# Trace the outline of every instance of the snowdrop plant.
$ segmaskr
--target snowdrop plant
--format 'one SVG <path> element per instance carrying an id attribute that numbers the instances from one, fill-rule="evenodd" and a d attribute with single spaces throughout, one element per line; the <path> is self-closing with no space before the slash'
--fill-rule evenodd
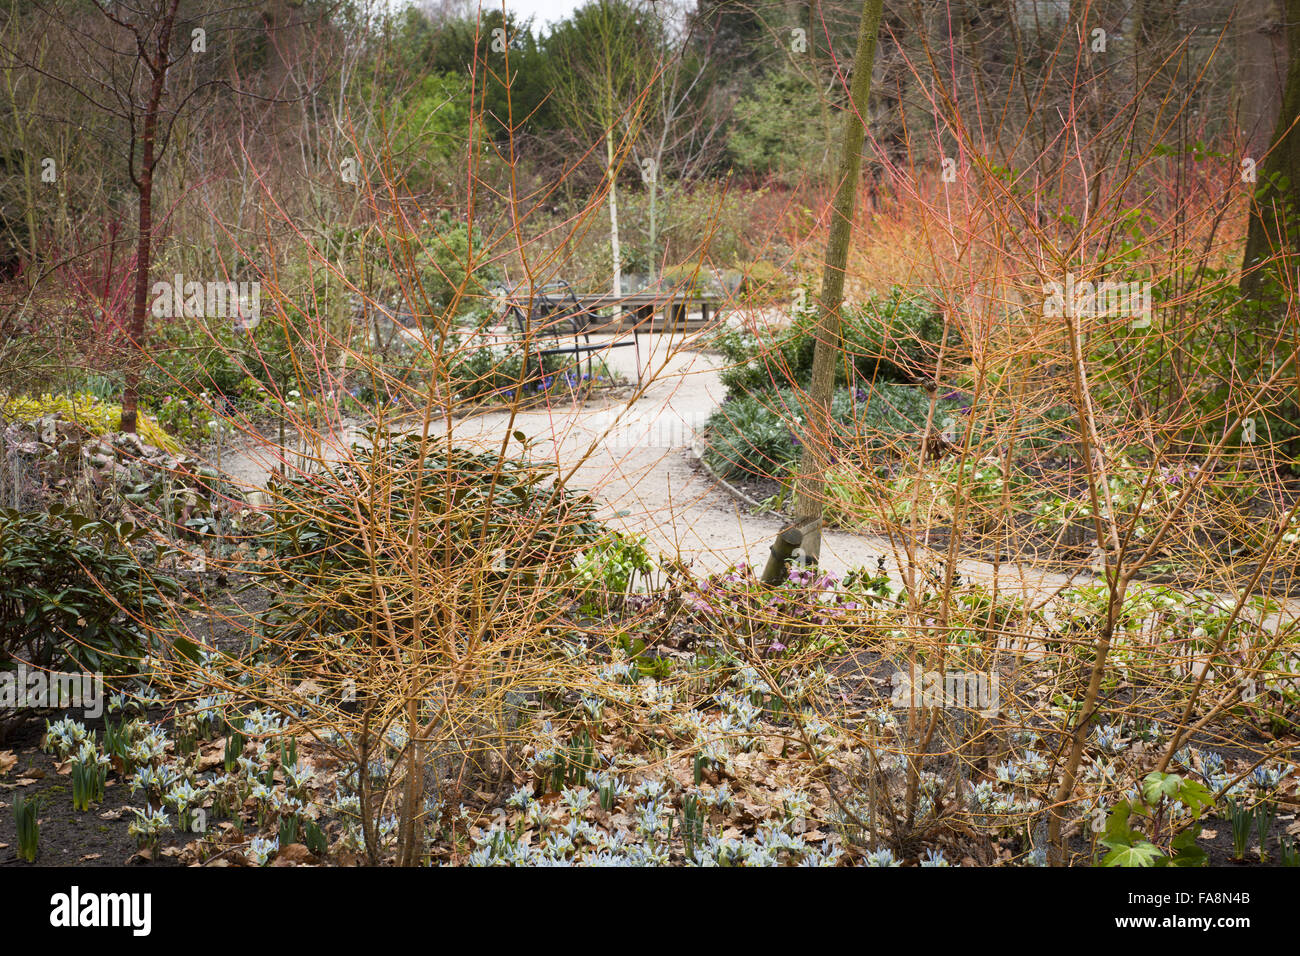
<path id="1" fill-rule="evenodd" d="M 138 791 L 143 790 L 147 797 L 151 799 L 165 791 L 167 784 L 167 776 L 162 768 L 150 765 L 146 765 L 138 768 L 129 780 L 129 787 L 132 794 Z"/>
<path id="2" fill-rule="evenodd" d="M 148 808 L 142 809 L 130 808 L 135 818 L 128 826 L 128 834 L 136 839 L 139 847 L 153 846 L 157 845 L 163 833 L 171 829 L 171 824 L 168 815 L 161 809 Z"/>
<path id="3" fill-rule="evenodd" d="M 602 771 L 594 775 L 591 782 L 595 788 L 599 804 L 606 812 L 611 812 L 629 792 L 629 787 L 617 776 L 607 771 Z"/>
<path id="4" fill-rule="evenodd" d="M 593 802 L 593 791 L 586 787 L 570 787 L 563 790 L 561 794 L 561 801 L 574 817 L 580 816 Z"/>
<path id="5" fill-rule="evenodd" d="M 193 818 L 193 811 L 199 807 L 205 795 L 204 791 L 194 787 L 190 781 L 182 780 L 171 787 L 163 797 L 163 803 L 176 811 L 180 829 L 185 832 L 189 832 L 192 828 Z"/>
<path id="6" fill-rule="evenodd" d="M 506 805 L 511 808 L 526 811 L 533 803 L 535 799 L 534 792 L 531 786 L 526 786 L 517 788 L 506 801 Z"/>
<path id="7" fill-rule="evenodd" d="M 279 852 L 279 842 L 278 837 L 266 838 L 254 836 L 244 854 L 252 865 L 260 867 L 264 866 Z"/>
<path id="8" fill-rule="evenodd" d="M 308 766 L 298 761 L 282 768 L 286 789 L 292 794 L 305 799 L 308 789 L 315 779 L 314 771 Z"/>
<path id="9" fill-rule="evenodd" d="M 1097 749 L 1108 756 L 1112 756 L 1121 752 L 1126 747 L 1122 741 L 1122 729 L 1118 726 L 1111 723 L 1097 729 L 1094 735 L 1094 743 Z"/>
<path id="10" fill-rule="evenodd" d="M 92 804 L 103 802 L 108 768 L 110 764 L 109 756 L 100 754 L 92 739 L 82 743 L 71 769 L 74 808 L 81 811 L 89 810 Z"/>
<path id="11" fill-rule="evenodd" d="M 866 855 L 863 861 L 863 865 L 869 867 L 897 867 L 901 866 L 891 849 L 883 848 L 872 852 Z"/>
<path id="12" fill-rule="evenodd" d="M 41 750 L 54 756 L 60 761 L 64 760 L 84 743 L 92 738 L 82 723 L 69 718 L 63 718 L 52 724 L 46 721 L 46 731 Z"/>
<path id="13" fill-rule="evenodd" d="M 1277 767 L 1259 766 L 1252 771 L 1249 781 L 1252 786 L 1260 790 L 1269 791 L 1277 789 L 1285 775 L 1285 771 Z"/>

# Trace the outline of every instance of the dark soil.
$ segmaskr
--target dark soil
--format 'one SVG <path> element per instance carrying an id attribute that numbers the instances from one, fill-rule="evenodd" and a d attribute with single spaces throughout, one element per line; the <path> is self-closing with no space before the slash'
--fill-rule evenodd
<path id="1" fill-rule="evenodd" d="M 11 723 L 8 738 L 0 752 L 11 751 L 18 758 L 15 766 L 0 777 L 0 866 L 47 866 L 51 865 L 114 866 L 133 864 L 160 866 L 179 865 L 174 858 L 160 853 L 141 854 L 127 829 L 134 818 L 128 807 L 144 808 L 146 804 L 142 791 L 131 796 L 128 785 L 110 770 L 103 803 L 83 813 L 73 810 L 71 775 L 59 773 L 55 759 L 39 750 L 47 719 L 52 722 L 66 715 L 83 721 L 88 730 L 96 730 L 102 740 L 103 719 L 84 719 L 80 711 L 32 711 L 15 725 Z M 20 792 L 25 798 L 43 801 L 39 814 L 39 849 L 35 865 L 18 859 L 16 831 L 12 808 L 14 794 Z"/>
<path id="2" fill-rule="evenodd" d="M 104 803 L 84 813 L 73 810 L 71 774 L 61 773 L 55 759 L 39 749 L 47 721 L 52 723 L 66 716 L 80 721 L 102 741 L 104 718 L 87 718 L 81 710 L 46 710 L 0 713 L 0 757 L 10 751 L 18 760 L 12 769 L 0 775 L 0 866 L 56 865 L 103 866 L 133 865 L 178 866 L 175 849 L 195 839 L 195 835 L 167 832 L 157 850 L 141 853 L 127 829 L 134 817 L 127 807 L 145 808 L 144 793 L 130 794 L 128 785 L 113 769 L 108 772 Z M 192 597 L 193 614 L 183 614 L 181 619 L 195 642 L 236 654 L 248 647 L 247 621 L 267 607 L 270 595 L 262 588 L 244 588 L 250 579 L 239 574 L 179 572 L 175 574 Z M 19 861 L 12 805 L 15 792 L 44 801 L 38 816 L 40 824 L 39 853 L 35 865 Z M 150 712 L 146 719 L 154 723 L 167 716 L 161 712 Z"/>

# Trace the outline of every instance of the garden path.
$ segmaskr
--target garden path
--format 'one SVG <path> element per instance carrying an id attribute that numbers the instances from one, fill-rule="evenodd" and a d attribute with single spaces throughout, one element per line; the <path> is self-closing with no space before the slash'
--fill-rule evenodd
<path id="1" fill-rule="evenodd" d="M 641 394 L 629 405 L 626 397 L 592 398 L 579 404 L 561 396 L 548 406 L 520 409 L 512 419 L 508 410 L 488 410 L 453 422 L 457 444 L 487 448 L 497 446 L 507 431 L 521 430 L 532 441 L 532 455 L 556 461 L 564 474 L 573 469 L 570 487 L 592 489 L 610 523 L 628 532 L 644 534 L 662 555 L 677 557 L 698 572 L 712 572 L 742 561 L 762 567 L 768 548 L 785 521 L 777 515 L 754 514 L 699 466 L 692 445 L 708 417 L 726 394 L 718 373 L 724 361 L 717 354 L 689 348 L 691 336 L 655 334 L 639 336 L 637 348 L 619 348 L 604 353 L 609 366 L 632 382 L 645 381 Z M 886 567 L 897 584 L 899 571 L 893 544 L 880 536 L 833 530 L 824 534 L 821 566 L 840 575 L 856 566 L 875 566 L 879 556 L 886 555 Z M 1069 585 L 1070 578 L 1038 567 L 961 559 L 958 570 L 965 579 L 991 583 L 996 575 L 999 589 L 1018 590 L 1041 598 Z M 270 450 L 249 446 L 226 455 L 222 470 L 248 485 L 264 485 L 271 471 Z"/>

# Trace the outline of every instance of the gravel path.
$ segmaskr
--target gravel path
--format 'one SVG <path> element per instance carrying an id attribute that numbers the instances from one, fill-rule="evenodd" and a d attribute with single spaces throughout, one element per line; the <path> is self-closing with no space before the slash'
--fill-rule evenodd
<path id="1" fill-rule="evenodd" d="M 657 335 L 639 336 L 636 348 L 616 348 L 605 353 L 608 365 L 635 383 L 641 375 L 647 384 L 641 396 L 628 409 L 626 399 L 598 398 L 576 405 L 561 397 L 549 407 L 519 411 L 511 425 L 508 411 L 489 411 L 454 422 L 457 443 L 492 448 L 510 426 L 530 437 L 533 456 L 550 458 L 566 472 L 587 453 L 568 482 L 572 487 L 592 489 L 603 506 L 602 516 L 618 528 L 645 535 L 663 555 L 678 557 L 697 571 L 711 572 L 743 560 L 761 567 L 772 541 L 785 522 L 779 516 L 754 514 L 699 467 L 690 445 L 712 411 L 722 402 L 725 392 L 719 377 L 720 355 L 686 349 L 683 336 Z M 881 537 L 830 530 L 824 534 L 821 566 L 840 574 L 855 566 L 873 566 L 882 554 L 895 581 L 898 571 L 892 543 Z M 997 572 L 999 587 L 1041 596 L 1069 585 L 1068 577 L 1036 568 L 1003 564 Z M 271 471 L 269 449 L 247 448 L 224 455 L 223 470 L 248 486 L 264 485 Z M 993 581 L 996 571 L 990 563 L 962 559 L 958 570 L 967 580 Z"/>

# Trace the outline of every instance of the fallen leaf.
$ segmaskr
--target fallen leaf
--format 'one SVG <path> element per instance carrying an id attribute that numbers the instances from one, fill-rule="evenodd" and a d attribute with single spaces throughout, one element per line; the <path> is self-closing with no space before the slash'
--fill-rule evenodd
<path id="1" fill-rule="evenodd" d="M 120 808 L 116 810 L 105 811 L 97 815 L 100 819 L 109 820 L 118 820 L 124 815 L 124 808 Z"/>
<path id="2" fill-rule="evenodd" d="M 205 754 L 201 756 L 198 762 L 197 767 L 198 772 L 204 772 L 215 768 L 224 764 L 224 753 L 214 753 L 212 754 Z"/>
<path id="3" fill-rule="evenodd" d="M 13 751 L 0 751 L 0 774 L 5 774 L 17 764 L 17 758 Z"/>
<path id="4" fill-rule="evenodd" d="M 1201 831 L 1200 836 L 1206 839 L 1215 839 L 1218 835 L 1218 830 L 1205 829 Z"/>
<path id="5" fill-rule="evenodd" d="M 100 859 L 102 855 L 98 853 L 91 853 L 80 856 L 79 862 L 83 862 Z"/>
<path id="6" fill-rule="evenodd" d="M 273 864 L 276 866 L 293 865 L 313 862 L 314 856 L 304 844 L 294 843 L 281 848 Z"/>
<path id="7" fill-rule="evenodd" d="M 16 780 L 16 785 L 24 787 L 33 785 L 37 782 L 37 778 L 27 777 L 23 777 Z"/>

